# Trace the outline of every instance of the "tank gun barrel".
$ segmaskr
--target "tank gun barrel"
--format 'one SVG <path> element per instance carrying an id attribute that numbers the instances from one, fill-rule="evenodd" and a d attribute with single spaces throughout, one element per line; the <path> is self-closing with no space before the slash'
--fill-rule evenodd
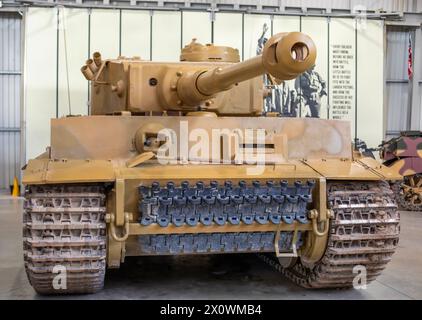
<path id="1" fill-rule="evenodd" d="M 208 99 L 219 92 L 230 89 L 235 84 L 267 73 L 280 80 L 290 80 L 295 78 L 307 70 L 315 64 L 316 56 L 316 48 L 314 43 L 310 37 L 300 32 L 292 32 L 290 33 L 280 33 L 273 36 L 266 42 L 262 54 L 239 63 L 230 65 L 226 67 L 217 67 L 207 71 L 201 71 L 193 73 L 188 73 L 181 76 L 177 84 L 177 93 L 184 105 L 191 106 L 198 105 L 203 101 Z"/>
<path id="2" fill-rule="evenodd" d="M 213 95 L 221 91 L 227 90 L 236 83 L 244 81 L 258 76 L 266 72 L 262 64 L 262 56 L 260 55 L 240 63 L 223 68 L 219 67 L 203 73 L 198 76 L 196 83 L 197 90 L 206 95 Z"/>

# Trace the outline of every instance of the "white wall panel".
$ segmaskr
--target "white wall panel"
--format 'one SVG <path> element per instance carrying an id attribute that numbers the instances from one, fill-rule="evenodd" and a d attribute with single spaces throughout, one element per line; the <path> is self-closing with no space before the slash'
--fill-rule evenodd
<path id="1" fill-rule="evenodd" d="M 267 37 L 271 36 L 271 21 L 269 15 L 263 15 L 245 14 L 244 21 L 244 58 L 245 60 L 252 57 L 256 55 L 257 46 L 258 44 L 258 39 L 262 36 L 263 28 L 264 24 L 267 24 L 268 28 Z"/>
<path id="2" fill-rule="evenodd" d="M 319 17 L 303 17 L 302 20 L 302 32 L 310 36 L 314 42 L 316 46 L 317 52 L 317 57 L 315 70 L 322 78 L 324 80 L 327 87 L 327 95 L 328 93 L 328 70 L 329 66 L 328 59 L 328 23 L 327 18 Z M 321 101 L 320 118 L 327 119 L 328 113 L 328 96 L 322 96 Z"/>
<path id="3" fill-rule="evenodd" d="M 25 45 L 25 96 L 26 122 L 26 159 L 33 158 L 43 152 L 50 143 L 50 119 L 56 116 L 56 58 L 57 10 L 44 8 L 29 8 L 27 12 L 25 30 L 26 34 Z"/>
<path id="4" fill-rule="evenodd" d="M 183 17 L 182 30 L 182 46 L 189 44 L 193 38 L 196 38 L 198 42 L 203 43 L 201 44 L 211 43 L 211 24 L 210 13 L 206 12 L 195 12 L 185 11 L 181 13 Z"/>
<path id="5" fill-rule="evenodd" d="M 150 14 L 148 11 L 128 10 L 122 10 L 122 11 L 121 54 L 128 57 L 139 56 L 143 59 L 148 60 L 150 59 Z"/>
<path id="6" fill-rule="evenodd" d="M 71 113 L 75 115 L 79 114 L 83 115 L 87 114 L 88 90 L 87 81 L 80 71 L 81 66 L 85 63 L 88 53 L 88 9 L 60 9 L 59 46 L 59 85 L 58 89 L 59 99 L 59 116 L 69 115 L 68 89 L 67 82 L 67 71 L 69 75 L 69 85 Z M 67 67 L 66 64 L 66 55 L 67 57 Z"/>
<path id="7" fill-rule="evenodd" d="M 215 17 L 214 26 L 214 44 L 219 45 L 229 46 L 239 50 L 240 59 L 242 56 L 242 14 L 234 13 L 216 13 Z"/>
<path id="8" fill-rule="evenodd" d="M 179 61 L 181 46 L 181 16 L 180 12 L 154 11 L 152 19 L 152 61 Z"/>
<path id="9" fill-rule="evenodd" d="M 287 32 L 300 31 L 301 25 L 300 17 L 296 16 L 274 16 L 273 23 L 273 34 L 274 34 L 282 32 Z"/>
<path id="10" fill-rule="evenodd" d="M 356 48 L 355 25 L 355 20 L 351 19 L 341 19 L 337 18 L 330 21 L 330 77 L 329 81 L 330 85 L 329 91 L 330 103 L 329 119 L 333 119 L 350 121 L 351 127 L 352 137 L 355 137 L 355 109 L 356 105 L 355 101 L 356 65 L 356 58 L 355 54 Z"/>
<path id="11" fill-rule="evenodd" d="M 366 27 L 358 31 L 357 42 L 357 81 L 358 85 L 357 90 L 357 131 L 358 137 L 366 142 L 369 147 L 377 147 L 384 137 L 384 123 L 383 118 L 384 112 L 383 103 L 384 98 L 383 94 L 384 80 L 384 27 L 382 21 L 372 21 L 370 20 L 366 22 Z"/>
<path id="12" fill-rule="evenodd" d="M 120 15 L 118 10 L 107 10 L 95 9 L 91 11 L 90 48 L 90 55 L 95 52 L 99 51 L 104 59 L 116 58 L 119 54 L 119 27 Z"/>

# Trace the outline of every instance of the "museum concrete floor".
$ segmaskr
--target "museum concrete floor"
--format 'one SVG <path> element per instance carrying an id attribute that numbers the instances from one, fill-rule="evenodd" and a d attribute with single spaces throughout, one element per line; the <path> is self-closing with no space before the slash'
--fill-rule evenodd
<path id="1" fill-rule="evenodd" d="M 392 261 L 376 281 L 368 285 L 367 289 L 333 290 L 324 290 L 308 291 L 291 283 L 253 254 L 245 255 L 196 256 L 174 258 L 170 257 L 129 258 L 121 269 L 107 271 L 105 289 L 97 294 L 82 296 L 71 296 L 71 298 L 94 299 L 422 299 L 422 213 L 402 212 L 401 236 L 398 250 L 393 257 Z M 27 281 L 22 260 L 21 235 L 21 212 L 22 200 L 0 195 L 0 299 L 47 299 L 36 294 Z"/>

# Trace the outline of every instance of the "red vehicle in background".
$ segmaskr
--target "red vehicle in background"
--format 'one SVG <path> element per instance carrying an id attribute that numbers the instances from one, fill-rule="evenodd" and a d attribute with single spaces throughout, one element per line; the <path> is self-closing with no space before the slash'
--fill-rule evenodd
<path id="1" fill-rule="evenodd" d="M 404 177 L 403 182 L 394 184 L 393 188 L 396 194 L 396 198 L 400 209 L 411 211 L 422 211 L 422 132 L 418 131 L 409 131 L 401 133 L 399 137 L 390 140 L 382 143 L 380 147 L 380 156 L 383 161 L 383 164 L 391 168 L 395 169 L 398 173 Z"/>

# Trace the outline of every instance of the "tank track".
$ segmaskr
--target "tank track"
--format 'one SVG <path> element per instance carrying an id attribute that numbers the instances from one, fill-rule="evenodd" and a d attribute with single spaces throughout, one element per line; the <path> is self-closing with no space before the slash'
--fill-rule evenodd
<path id="1" fill-rule="evenodd" d="M 255 222 L 262 224 L 272 223 L 277 224 L 281 223 L 292 224 L 295 220 L 304 224 L 309 222 L 307 218 L 307 205 L 312 202 L 312 193 L 315 181 L 308 181 L 304 185 L 300 180 L 289 186 L 287 181 L 266 181 L 264 184 L 256 180 L 249 184 L 244 181 L 240 181 L 236 184 L 231 181 L 226 181 L 221 185 L 216 181 L 210 181 L 208 185 L 201 181 L 191 185 L 186 181 L 178 185 L 171 181 L 162 186 L 157 182 L 153 182 L 151 186 L 139 186 L 139 204 L 140 218 L 139 222 L 143 225 L 157 224 L 162 227 L 167 227 L 170 223 L 178 227 L 183 225 L 194 226 L 200 224 L 208 226 L 214 223 L 221 226 L 228 224 L 237 225 L 241 222 L 249 225 Z"/>
<path id="2" fill-rule="evenodd" d="M 29 281 L 38 294 L 70 294 L 93 293 L 103 288 L 106 263 L 106 251 L 105 192 L 102 186 L 96 185 L 33 185 L 26 188 L 23 221 L 23 243 L 25 268 Z M 59 274 L 63 275 L 65 270 L 66 279 L 66 288 L 54 288 L 53 282 Z"/>
<path id="3" fill-rule="evenodd" d="M 391 183 L 391 189 L 393 190 L 397 204 L 399 209 L 405 211 L 418 211 L 418 212 L 422 211 L 422 203 L 420 204 L 412 204 L 408 201 L 407 201 L 402 193 L 401 186 L 402 182 Z"/>
<path id="4" fill-rule="evenodd" d="M 260 252 L 274 252 L 275 232 L 243 232 L 241 233 L 221 233 L 199 234 L 151 235 L 141 236 L 137 239 L 140 246 L 140 251 L 145 255 L 166 255 L 189 254 L 208 254 L 231 253 Z M 290 250 L 293 238 L 293 232 L 281 232 L 278 243 L 280 252 L 289 252 Z M 295 246 L 299 247 L 303 245 L 302 233 L 298 232 Z"/>
<path id="5" fill-rule="evenodd" d="M 264 224 L 291 224 L 297 221 L 302 224 L 309 224 L 308 215 L 308 204 L 312 202 L 312 194 L 315 181 L 309 181 L 305 183 L 298 181 L 291 185 L 286 181 L 275 182 L 271 181 L 253 181 L 248 183 L 244 181 L 235 182 L 228 180 L 220 184 L 216 181 L 205 182 L 199 181 L 193 184 L 183 180 L 178 186 L 172 181 L 162 184 L 155 182 L 148 186 L 139 185 L 139 223 L 146 226 L 153 224 L 165 228 L 171 225 L 178 227 L 184 226 L 191 227 L 198 225 L 208 226 L 214 224 L 219 226 L 244 224 L 249 225 L 253 223 Z M 229 233 L 177 234 L 170 235 L 162 234 L 138 236 L 140 251 L 143 255 L 154 255 L 251 252 L 274 252 L 276 234 L 272 232 L 227 232 Z M 290 252 L 293 238 L 293 232 L 281 232 L 278 244 L 280 252 Z M 296 246 L 299 247 L 303 244 L 302 233 L 298 232 Z"/>
<path id="6" fill-rule="evenodd" d="M 400 217 L 394 199 L 394 195 L 387 182 L 332 182 L 327 185 L 329 205 L 334 212 L 336 218 L 331 221 L 328 245 L 325 254 L 322 259 L 311 268 L 301 263 L 300 258 L 293 266 L 286 268 L 281 267 L 274 255 L 259 255 L 263 260 L 275 268 L 285 276 L 300 286 L 307 288 L 348 288 L 353 286 L 353 281 L 357 274 L 353 272 L 353 268 L 358 265 L 366 267 L 367 273 L 367 283 L 375 279 L 382 271 L 390 260 L 398 244 L 400 229 L 399 223 Z"/>

